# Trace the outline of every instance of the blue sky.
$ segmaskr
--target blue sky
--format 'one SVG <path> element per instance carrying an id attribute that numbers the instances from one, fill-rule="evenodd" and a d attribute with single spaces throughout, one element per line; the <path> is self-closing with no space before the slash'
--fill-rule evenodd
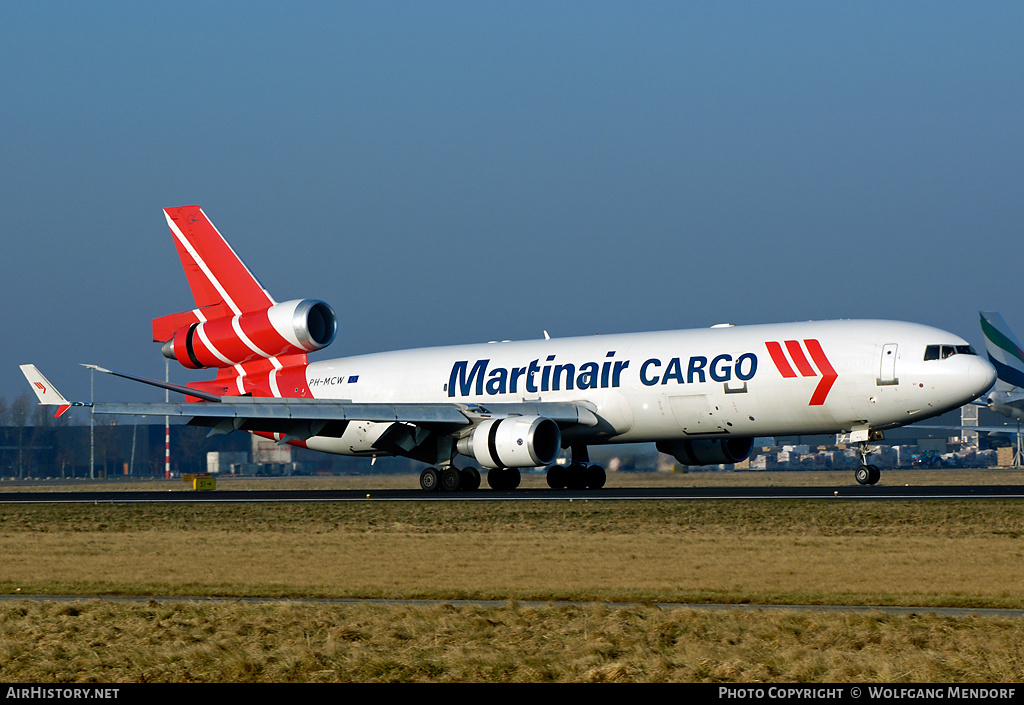
<path id="1" fill-rule="evenodd" d="M 89 395 L 89 378 L 79 361 L 162 378 L 165 362 L 149 336 L 151 318 L 193 306 L 161 208 L 199 203 L 276 299 L 320 298 L 333 305 L 341 322 L 336 343 L 313 359 L 424 345 L 619 332 L 827 318 L 893 318 L 937 325 L 982 346 L 977 310 L 998 310 L 1024 336 L 1016 276 L 1024 240 L 1024 4 L 1004 2 L 169 2 L 14 2 L 0 5 L 2 265 L 5 343 L 0 352 L 0 394 L 12 399 L 26 388 L 16 365 L 33 361 L 69 396 Z M 97 399 L 162 396 L 109 378 L 97 381 Z M 210 377 L 172 367 L 173 381 Z"/>

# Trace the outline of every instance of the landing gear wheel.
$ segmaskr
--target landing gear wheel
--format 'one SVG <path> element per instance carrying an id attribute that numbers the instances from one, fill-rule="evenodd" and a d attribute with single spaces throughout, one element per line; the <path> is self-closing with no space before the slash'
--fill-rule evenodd
<path id="1" fill-rule="evenodd" d="M 862 485 L 875 485 L 880 479 L 880 471 L 877 466 L 864 464 L 858 467 L 855 474 L 856 481 Z"/>
<path id="2" fill-rule="evenodd" d="M 548 482 L 551 487 L 557 489 L 565 488 L 570 490 L 599 489 L 603 487 L 606 481 L 606 472 L 601 466 L 590 463 L 588 450 L 586 445 L 573 445 L 571 449 L 572 455 L 572 462 L 567 466 L 558 466 L 557 472 L 555 472 L 556 465 L 548 469 Z"/>
<path id="3" fill-rule="evenodd" d="M 515 468 L 497 468 L 491 469 L 488 473 L 488 484 L 492 489 L 502 491 L 514 490 L 518 487 L 521 481 L 521 476 L 519 470 Z"/>
<path id="4" fill-rule="evenodd" d="M 868 456 L 872 453 L 878 452 L 880 448 L 869 446 L 867 442 L 861 442 L 859 451 L 861 460 L 861 465 L 856 469 L 855 477 L 858 483 L 862 485 L 875 485 L 880 479 L 880 471 L 878 467 L 867 462 Z"/>
<path id="5" fill-rule="evenodd" d="M 603 487 L 606 481 L 606 474 L 604 469 L 600 466 L 587 463 L 573 463 L 567 466 L 553 465 L 547 469 L 547 483 L 553 489 L 567 489 L 571 490 L 594 489 L 599 489 Z"/>
<path id="6" fill-rule="evenodd" d="M 459 490 L 461 485 L 461 477 L 460 470 L 453 466 L 449 466 L 441 470 L 440 477 L 440 481 L 441 489 L 446 492 L 454 492 Z"/>
<path id="7" fill-rule="evenodd" d="M 421 472 L 420 479 L 420 486 L 423 491 L 433 492 L 438 490 L 440 485 L 440 476 L 436 468 L 428 467 Z"/>
<path id="8" fill-rule="evenodd" d="M 559 465 L 551 465 L 547 471 L 547 482 L 550 488 L 555 489 L 564 489 L 566 485 L 565 480 L 565 469 Z"/>
<path id="9" fill-rule="evenodd" d="M 475 467 L 468 467 L 460 470 L 461 478 L 461 489 L 468 491 L 474 491 L 478 489 L 480 485 L 481 479 L 479 472 Z"/>
<path id="10" fill-rule="evenodd" d="M 587 466 L 576 463 L 574 463 L 568 467 L 565 476 L 565 488 L 571 490 L 581 490 L 586 488 L 588 476 L 587 471 Z"/>

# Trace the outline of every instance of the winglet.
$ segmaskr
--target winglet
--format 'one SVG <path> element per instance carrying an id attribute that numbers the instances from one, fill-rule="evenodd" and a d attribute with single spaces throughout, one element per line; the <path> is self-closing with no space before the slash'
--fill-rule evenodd
<path id="1" fill-rule="evenodd" d="M 59 406 L 54 418 L 62 416 L 71 406 L 88 406 L 89 404 L 78 402 L 70 402 L 63 397 L 33 364 L 20 365 L 21 370 L 38 398 L 41 405 Z"/>

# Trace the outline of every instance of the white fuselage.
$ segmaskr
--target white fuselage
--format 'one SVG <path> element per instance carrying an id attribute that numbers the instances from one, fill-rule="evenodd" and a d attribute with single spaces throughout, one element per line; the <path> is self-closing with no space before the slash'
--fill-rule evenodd
<path id="1" fill-rule="evenodd" d="M 982 395 L 995 380 L 993 367 L 971 351 L 966 341 L 940 329 L 911 323 L 865 320 L 790 323 L 438 347 L 366 355 L 311 363 L 306 369 L 307 393 L 315 398 L 350 400 L 354 402 L 487 404 L 530 402 L 580 402 L 601 420 L 588 437 L 584 428 L 576 433 L 581 443 L 600 443 L 855 432 L 903 426 L 956 408 Z M 388 424 L 353 424 L 342 438 L 310 438 L 309 448 L 347 454 L 367 453 Z M 926 361 L 927 346 L 954 346 L 961 353 Z"/>

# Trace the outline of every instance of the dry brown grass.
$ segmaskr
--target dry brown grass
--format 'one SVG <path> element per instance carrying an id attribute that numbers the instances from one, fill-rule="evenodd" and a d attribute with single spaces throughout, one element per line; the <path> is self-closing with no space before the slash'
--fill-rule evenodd
<path id="1" fill-rule="evenodd" d="M 738 602 L 945 605 L 1024 607 L 1023 517 L 1013 501 L 844 503 L 840 502 L 576 502 L 459 503 L 392 503 L 72 505 L 0 506 L 0 591 L 30 593 L 472 598 L 533 600 L 566 599 L 666 602 Z"/>
<path id="2" fill-rule="evenodd" d="M 0 606 L 0 679 L 7 682 L 830 682 L 1020 682 L 1024 673 L 1019 624 L 1013 620 L 990 618 L 948 618 L 925 615 L 709 612 L 690 609 L 635 606 L 414 605 L 151 602 L 147 604 L 124 604 L 92 600 L 67 604 L 24 601 Z"/>

